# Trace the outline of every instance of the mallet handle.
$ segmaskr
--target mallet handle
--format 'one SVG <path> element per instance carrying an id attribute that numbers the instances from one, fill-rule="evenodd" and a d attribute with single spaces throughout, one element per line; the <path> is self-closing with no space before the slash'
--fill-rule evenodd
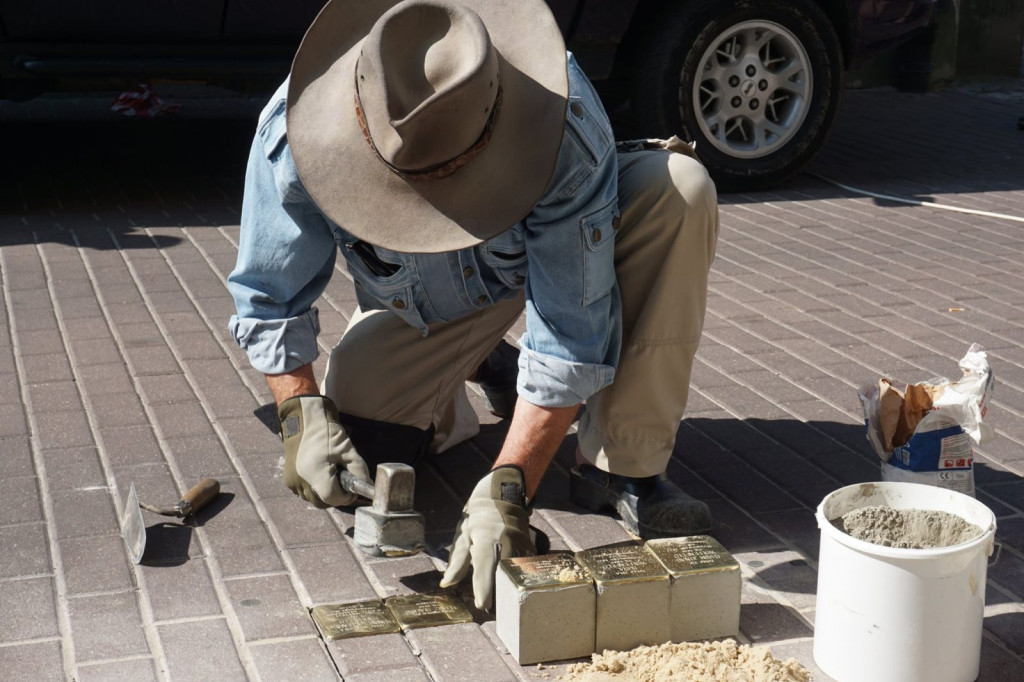
<path id="1" fill-rule="evenodd" d="M 342 486 L 346 491 L 360 496 L 370 500 L 374 499 L 375 488 L 373 483 L 356 477 L 347 470 L 342 470 L 339 475 L 339 479 Z"/>

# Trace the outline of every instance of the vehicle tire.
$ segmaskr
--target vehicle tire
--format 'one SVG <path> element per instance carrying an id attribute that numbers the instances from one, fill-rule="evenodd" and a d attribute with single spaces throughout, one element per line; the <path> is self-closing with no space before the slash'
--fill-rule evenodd
<path id="1" fill-rule="evenodd" d="M 675 4 L 653 21 L 635 57 L 631 82 L 632 116 L 641 135 L 663 138 L 675 134 L 696 144 L 696 151 L 721 191 L 747 191 L 769 188 L 795 176 L 820 149 L 836 116 L 843 86 L 843 63 L 839 40 L 829 18 L 813 0 L 695 0 Z"/>

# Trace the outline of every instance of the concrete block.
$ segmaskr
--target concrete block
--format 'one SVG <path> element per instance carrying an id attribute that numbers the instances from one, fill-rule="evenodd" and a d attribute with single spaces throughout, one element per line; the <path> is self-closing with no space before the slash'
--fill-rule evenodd
<path id="1" fill-rule="evenodd" d="M 596 621 L 596 594 L 592 578 L 570 553 L 563 552 L 539 556 L 506 559 L 500 562 L 495 584 L 496 606 L 496 633 L 512 655 L 521 665 L 588 656 L 594 652 Z"/>
<path id="2" fill-rule="evenodd" d="M 671 615 L 671 639 L 676 642 L 700 640 L 737 635 L 739 627 L 742 582 L 738 562 L 713 538 L 707 535 L 651 540 L 646 543 L 647 548 L 667 570 L 671 577 L 670 611 Z"/>
<path id="3" fill-rule="evenodd" d="M 641 645 L 657 645 L 670 640 L 670 585 L 668 572 L 643 545 L 627 544 L 589 549 L 577 553 L 577 559 L 594 578 L 597 598 L 595 644 L 595 651 L 600 653 L 606 650 L 626 651 Z"/>

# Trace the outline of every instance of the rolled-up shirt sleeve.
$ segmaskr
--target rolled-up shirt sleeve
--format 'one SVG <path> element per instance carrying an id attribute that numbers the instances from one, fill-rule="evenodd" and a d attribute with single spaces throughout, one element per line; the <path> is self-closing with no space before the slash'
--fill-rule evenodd
<path id="1" fill-rule="evenodd" d="M 614 142 L 606 116 L 590 84 L 570 59 L 570 96 L 565 134 L 554 177 L 546 195 L 525 220 L 528 274 L 525 286 L 527 332 L 522 336 L 517 390 L 520 396 L 532 404 L 547 407 L 566 407 L 578 404 L 612 382 L 618 361 L 622 331 L 620 297 L 614 269 L 614 245 L 618 216 L 617 193 L 617 164 Z"/>
<path id="2" fill-rule="evenodd" d="M 284 132 L 283 97 L 276 104 L 272 102 L 254 140 L 247 167 L 241 222 L 239 252 L 235 268 L 228 277 L 227 286 L 235 302 L 236 312 L 229 321 L 229 330 L 235 340 L 246 352 L 253 367 L 266 374 L 278 374 L 291 371 L 316 359 L 319 353 L 316 339 L 320 330 L 317 310 L 312 305 L 323 292 L 333 273 L 337 248 L 330 229 L 306 194 L 295 172 Z"/>

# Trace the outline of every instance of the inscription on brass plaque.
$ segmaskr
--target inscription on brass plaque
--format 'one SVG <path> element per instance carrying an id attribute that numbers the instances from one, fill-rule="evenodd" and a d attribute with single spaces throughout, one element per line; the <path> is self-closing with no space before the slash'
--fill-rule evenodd
<path id="1" fill-rule="evenodd" d="M 674 576 L 679 576 L 692 573 L 701 573 L 734 570 L 738 570 L 738 563 L 718 541 L 707 535 L 686 537 L 661 539 L 648 541 L 646 545 Z"/>
<path id="2" fill-rule="evenodd" d="M 385 604 L 394 616 L 403 630 L 472 622 L 472 615 L 457 596 L 447 593 L 423 595 L 419 594 L 389 597 L 385 600 Z"/>
<path id="3" fill-rule="evenodd" d="M 638 582 L 654 580 L 668 580 L 669 574 L 653 555 L 640 545 L 624 545 L 620 546 L 591 548 L 577 553 L 578 560 L 590 573 L 599 585 Z"/>
<path id="4" fill-rule="evenodd" d="M 391 613 L 380 600 L 332 605 L 323 605 L 312 608 L 312 616 L 327 641 L 354 637 L 401 632 L 400 625 Z"/>
<path id="5" fill-rule="evenodd" d="M 570 552 L 559 552 L 546 555 L 505 559 L 499 565 L 515 586 L 523 590 L 529 590 L 545 588 L 554 588 L 591 583 L 592 579 L 587 571 Z"/>

